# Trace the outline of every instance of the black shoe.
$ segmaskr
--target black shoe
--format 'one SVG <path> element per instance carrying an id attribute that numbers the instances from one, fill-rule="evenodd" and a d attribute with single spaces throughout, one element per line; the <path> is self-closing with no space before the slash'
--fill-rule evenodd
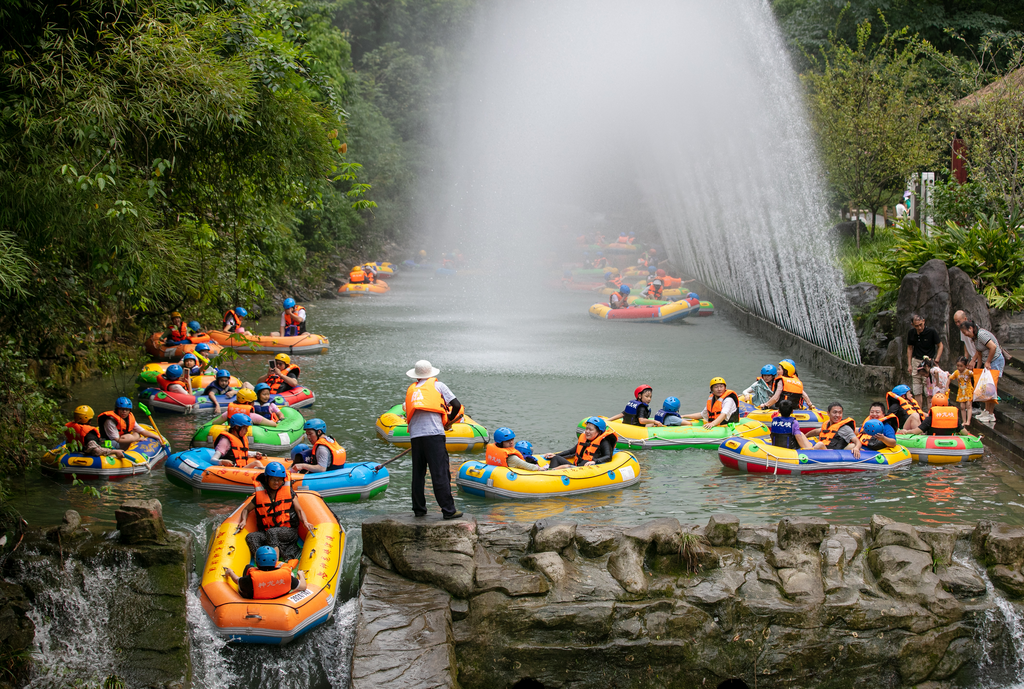
<path id="1" fill-rule="evenodd" d="M 425 512 L 414 512 L 414 517 L 419 518 L 426 517 L 427 513 Z"/>
<path id="2" fill-rule="evenodd" d="M 457 511 L 449 515 L 443 515 L 443 519 L 448 520 L 455 519 L 459 518 L 463 516 L 463 512 Z"/>

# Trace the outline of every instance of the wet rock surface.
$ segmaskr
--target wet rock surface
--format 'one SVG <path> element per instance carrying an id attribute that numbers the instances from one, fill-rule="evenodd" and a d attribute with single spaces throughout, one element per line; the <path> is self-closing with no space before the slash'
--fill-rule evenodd
<path id="1" fill-rule="evenodd" d="M 707 525 L 683 525 L 670 518 L 626 528 L 546 521 L 532 525 L 498 524 L 429 525 L 411 518 L 371 519 L 367 547 L 352 675 L 354 686 L 502 687 L 530 679 L 546 687 L 594 687 L 717 686 L 732 679 L 763 687 L 848 687 L 975 686 L 985 666 L 1012 666 L 1017 654 L 1004 613 L 1007 605 L 1020 612 L 1024 590 L 1024 529 L 984 521 L 973 527 L 913 527 L 878 516 L 865 526 L 840 526 L 815 518 L 787 518 L 770 525 L 742 524 L 732 515 L 715 515 Z M 428 546 L 435 551 L 430 557 L 408 555 Z"/>

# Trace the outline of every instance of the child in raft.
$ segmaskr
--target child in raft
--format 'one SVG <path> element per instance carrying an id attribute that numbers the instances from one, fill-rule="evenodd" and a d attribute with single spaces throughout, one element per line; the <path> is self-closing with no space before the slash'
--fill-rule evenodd
<path id="1" fill-rule="evenodd" d="M 486 446 L 485 462 L 490 465 L 504 466 L 525 471 L 543 471 L 537 464 L 527 462 L 521 452 L 515 445 L 515 436 L 514 431 L 507 427 L 502 427 L 495 430 L 494 435 L 494 442 Z"/>
<path id="2" fill-rule="evenodd" d="M 654 415 L 654 420 L 666 426 L 679 426 L 684 425 L 684 421 L 679 413 L 680 401 L 677 397 L 672 396 L 665 399 L 661 409 Z"/>
<path id="3" fill-rule="evenodd" d="M 269 385 L 265 383 L 260 383 L 255 386 L 254 391 L 257 396 L 257 400 L 254 405 L 254 411 L 265 418 L 269 418 L 276 421 L 283 418 L 281 411 L 277 405 L 271 401 L 272 394 Z"/>
<path id="4" fill-rule="evenodd" d="M 533 454 L 532 444 L 529 442 L 524 440 L 515 442 L 514 448 L 519 451 L 525 461 L 531 464 L 537 465 L 538 463 L 537 458 Z"/>
<path id="5" fill-rule="evenodd" d="M 956 399 L 962 413 L 964 427 L 969 426 L 972 420 L 974 388 L 973 373 L 969 366 L 969 358 L 960 356 L 956 364 L 956 370 L 951 374 L 950 382 L 959 385 Z"/>
<path id="6" fill-rule="evenodd" d="M 643 426 L 663 426 L 664 424 L 651 418 L 650 402 L 653 396 L 653 388 L 648 385 L 641 385 L 634 390 L 634 400 L 628 402 L 622 413 L 608 418 L 608 422 L 615 421 L 621 419 L 624 424 Z"/>
<path id="7" fill-rule="evenodd" d="M 257 400 L 257 396 L 255 392 L 245 388 L 238 390 L 235 403 L 230 404 L 226 410 L 221 414 L 213 419 L 213 424 L 222 424 L 236 413 L 243 413 L 248 415 L 252 421 L 254 425 L 277 427 L 277 421 L 271 418 L 267 418 L 255 410 L 253 405 Z M 247 411 L 242 411 L 242 408 L 247 408 Z"/>

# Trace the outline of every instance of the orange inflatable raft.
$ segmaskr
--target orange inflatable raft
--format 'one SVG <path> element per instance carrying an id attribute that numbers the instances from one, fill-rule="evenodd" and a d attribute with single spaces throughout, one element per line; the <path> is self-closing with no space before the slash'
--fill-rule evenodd
<path id="1" fill-rule="evenodd" d="M 311 333 L 292 336 L 258 335 L 249 332 L 233 333 L 218 330 L 209 332 L 214 342 L 226 348 L 231 348 L 239 354 L 269 354 L 286 353 L 290 355 L 299 354 L 327 354 L 329 349 L 329 342 L 327 337 Z"/>
<path id="2" fill-rule="evenodd" d="M 205 333 L 190 336 L 189 341 L 171 344 L 164 344 L 164 333 L 158 331 L 145 341 L 145 348 L 148 353 L 155 358 L 177 363 L 186 353 L 195 351 L 196 345 L 205 342 L 211 347 L 207 357 L 215 356 L 223 350 L 221 345 L 211 340 L 211 336 Z"/>

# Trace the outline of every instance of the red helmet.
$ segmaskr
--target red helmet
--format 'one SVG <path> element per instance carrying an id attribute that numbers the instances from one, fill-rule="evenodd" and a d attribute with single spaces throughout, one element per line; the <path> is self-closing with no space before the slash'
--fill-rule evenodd
<path id="1" fill-rule="evenodd" d="M 643 392 L 647 390 L 653 390 L 652 386 L 646 385 L 641 385 L 635 389 L 634 393 L 635 399 L 639 399 Z"/>
<path id="2" fill-rule="evenodd" d="M 655 274 L 659 277 L 665 277 L 666 273 L 664 269 L 658 269 Z"/>

